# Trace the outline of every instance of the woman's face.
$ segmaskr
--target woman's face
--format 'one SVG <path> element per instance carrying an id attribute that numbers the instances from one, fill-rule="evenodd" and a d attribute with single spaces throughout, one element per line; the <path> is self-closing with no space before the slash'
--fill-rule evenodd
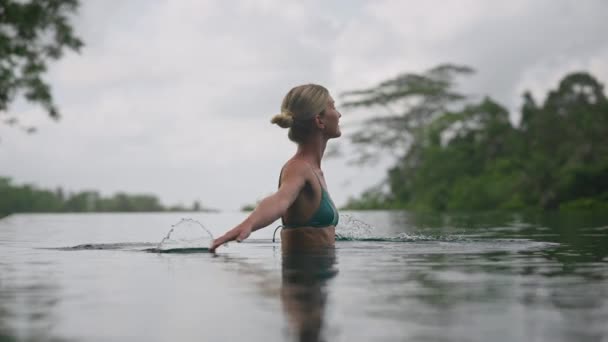
<path id="1" fill-rule="evenodd" d="M 341 133 L 339 124 L 339 120 L 341 115 L 336 109 L 334 100 L 330 97 L 325 111 L 324 112 L 323 121 L 325 125 L 324 129 L 324 133 L 330 138 L 336 138 L 341 136 Z"/>

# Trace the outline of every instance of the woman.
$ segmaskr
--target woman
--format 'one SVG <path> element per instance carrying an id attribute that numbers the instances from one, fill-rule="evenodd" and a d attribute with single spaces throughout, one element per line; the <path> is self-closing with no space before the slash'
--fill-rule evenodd
<path id="1" fill-rule="evenodd" d="M 283 128 L 289 128 L 289 139 L 298 144 L 297 152 L 283 167 L 280 174 L 278 191 L 262 200 L 254 211 L 241 223 L 214 241 L 210 249 L 212 253 L 222 244 L 235 240 L 239 242 L 247 238 L 252 232 L 267 226 L 281 217 L 284 227 L 281 232 L 282 247 L 283 251 L 307 250 L 333 246 L 335 241 L 335 227 L 338 222 L 338 213 L 328 193 L 321 167 L 321 162 L 328 140 L 341 136 L 339 124 L 341 114 L 336 110 L 334 102 L 327 89 L 319 85 L 309 84 L 292 88 L 284 98 L 281 107 L 281 113 L 273 117 L 271 122 Z"/>

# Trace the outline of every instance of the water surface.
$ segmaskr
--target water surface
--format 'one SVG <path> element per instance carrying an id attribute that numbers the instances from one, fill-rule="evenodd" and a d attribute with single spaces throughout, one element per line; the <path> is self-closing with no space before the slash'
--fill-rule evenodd
<path id="1" fill-rule="evenodd" d="M 509 213 L 446 215 L 421 215 L 381 212 L 352 212 L 341 220 L 336 250 L 282 257 L 279 242 L 272 243 L 273 226 L 254 233 L 248 241 L 220 248 L 216 256 L 195 249 L 176 253 L 151 253 L 175 223 L 185 216 L 200 221 L 216 236 L 245 217 L 245 213 L 139 214 L 56 214 L 14 215 L 0 220 L 0 340 L 110 341 L 145 340 L 149 341 L 232 340 L 284 341 L 288 340 L 367 341 L 608 341 L 608 216 L 604 214 L 552 214 L 520 215 Z"/>

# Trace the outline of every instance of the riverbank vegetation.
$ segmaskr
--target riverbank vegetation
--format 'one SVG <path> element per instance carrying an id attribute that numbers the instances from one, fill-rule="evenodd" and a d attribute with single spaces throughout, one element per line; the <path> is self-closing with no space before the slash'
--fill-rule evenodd
<path id="1" fill-rule="evenodd" d="M 112 196 L 104 197 L 96 191 L 84 191 L 66 194 L 61 188 L 54 190 L 44 190 L 32 185 L 13 185 L 10 178 L 0 177 L 0 217 L 13 213 L 25 213 L 42 212 L 46 213 L 59 212 L 149 212 L 172 211 L 214 211 L 201 206 L 200 202 L 196 201 L 190 206 L 177 205 L 171 206 L 164 206 L 156 196 L 148 194 L 135 194 L 117 193 Z"/>
<path id="2" fill-rule="evenodd" d="M 583 72 L 567 74 L 542 102 L 537 102 L 529 92 L 524 93 L 519 124 L 512 125 L 507 107 L 488 97 L 478 100 L 471 100 L 456 89 L 456 78 L 473 73 L 472 69 L 462 66 L 442 65 L 421 74 L 404 74 L 381 83 L 372 88 L 347 92 L 342 95 L 343 105 L 373 114 L 348 138 L 356 152 L 352 161 L 360 164 L 373 163 L 382 153 L 389 151 L 396 156 L 394 165 L 388 170 L 385 180 L 379 185 L 350 200 L 345 207 L 349 209 L 376 209 L 399 208 L 440 211 L 459 210 L 534 209 L 608 209 L 608 102 L 602 85 L 590 74 Z"/>

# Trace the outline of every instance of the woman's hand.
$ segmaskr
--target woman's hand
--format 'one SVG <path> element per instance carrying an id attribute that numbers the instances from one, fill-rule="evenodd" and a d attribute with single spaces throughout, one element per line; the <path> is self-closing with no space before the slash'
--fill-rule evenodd
<path id="1" fill-rule="evenodd" d="M 251 234 L 252 228 L 246 225 L 242 224 L 227 232 L 223 235 L 213 241 L 210 248 L 210 252 L 214 253 L 217 248 L 222 245 L 228 242 L 236 240 L 238 242 L 245 240 Z"/>

